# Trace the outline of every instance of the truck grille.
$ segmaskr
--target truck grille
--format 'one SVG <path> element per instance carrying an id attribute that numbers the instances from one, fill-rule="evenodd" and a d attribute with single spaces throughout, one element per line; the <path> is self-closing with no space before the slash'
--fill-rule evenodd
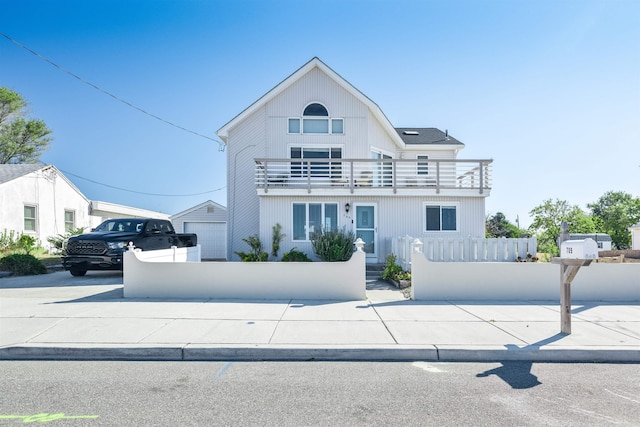
<path id="1" fill-rule="evenodd" d="M 105 253 L 107 249 L 105 242 L 95 241 L 80 241 L 76 241 L 68 242 L 66 250 L 68 254 L 91 255 L 99 255 Z"/>

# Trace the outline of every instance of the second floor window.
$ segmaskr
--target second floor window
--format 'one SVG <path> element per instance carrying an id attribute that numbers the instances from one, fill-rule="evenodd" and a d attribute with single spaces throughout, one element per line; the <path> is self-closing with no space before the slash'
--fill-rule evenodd
<path id="1" fill-rule="evenodd" d="M 427 161 L 429 157 L 426 155 L 418 155 L 416 160 L 419 160 L 417 164 L 417 174 L 420 175 L 428 175 L 429 173 L 429 166 L 428 161 Z"/>
<path id="2" fill-rule="evenodd" d="M 303 161 L 301 162 L 291 162 L 291 177 L 306 177 L 309 175 L 317 177 L 341 177 L 341 162 L 323 162 Z M 342 149 L 339 147 L 291 147 L 291 159 L 342 159 Z"/>
<path id="3" fill-rule="evenodd" d="M 344 120 L 341 118 L 330 118 L 327 109 L 322 105 L 318 103 L 311 103 L 304 109 L 302 117 L 288 118 L 288 133 L 293 134 L 344 134 Z"/>

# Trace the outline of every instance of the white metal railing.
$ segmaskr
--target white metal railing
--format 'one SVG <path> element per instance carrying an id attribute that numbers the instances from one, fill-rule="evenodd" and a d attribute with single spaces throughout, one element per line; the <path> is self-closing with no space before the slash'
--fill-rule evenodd
<path id="1" fill-rule="evenodd" d="M 310 193 L 313 189 L 332 188 L 346 188 L 353 192 L 358 189 L 369 188 L 392 189 L 395 193 L 398 189 L 431 188 L 437 193 L 444 189 L 476 190 L 481 194 L 491 188 L 491 160 L 417 159 L 264 159 L 255 159 L 255 183 L 257 188 L 268 190 L 274 188 L 307 189 Z"/>
<path id="2" fill-rule="evenodd" d="M 535 236 L 528 238 L 474 238 L 470 237 L 464 238 L 421 238 L 423 245 L 422 251 L 428 260 L 438 262 L 511 262 L 519 259 L 526 260 L 528 253 L 535 257 L 537 250 L 537 240 Z M 407 271 L 410 270 L 411 246 L 416 239 L 409 236 L 404 236 L 392 239 L 392 251 L 397 257 L 397 263 Z"/>

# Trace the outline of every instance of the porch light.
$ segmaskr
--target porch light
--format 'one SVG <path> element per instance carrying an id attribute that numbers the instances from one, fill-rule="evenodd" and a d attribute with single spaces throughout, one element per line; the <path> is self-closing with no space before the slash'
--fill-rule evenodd
<path id="1" fill-rule="evenodd" d="M 348 203 L 345 204 L 345 210 L 347 214 L 350 210 L 350 204 Z"/>

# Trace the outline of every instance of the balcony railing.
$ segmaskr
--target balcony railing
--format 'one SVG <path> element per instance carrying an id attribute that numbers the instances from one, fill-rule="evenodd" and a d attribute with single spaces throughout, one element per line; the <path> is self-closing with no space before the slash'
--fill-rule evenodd
<path id="1" fill-rule="evenodd" d="M 349 189 L 352 193 L 361 189 L 386 189 L 396 191 L 406 189 L 431 189 L 438 193 L 444 190 L 473 190 L 481 194 L 491 188 L 491 160 L 417 159 L 319 159 L 255 159 L 255 186 L 267 192 L 271 189 L 305 189 L 310 193 L 315 189 Z"/>

